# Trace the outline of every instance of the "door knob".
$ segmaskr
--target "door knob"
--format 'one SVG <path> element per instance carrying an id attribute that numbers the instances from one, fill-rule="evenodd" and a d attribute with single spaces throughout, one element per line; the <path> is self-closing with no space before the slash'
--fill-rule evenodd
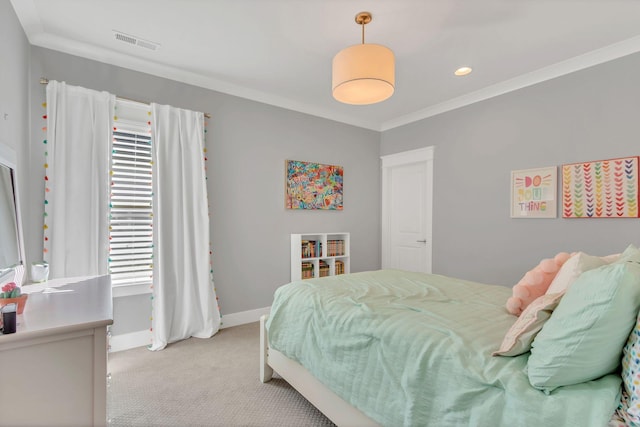
<path id="1" fill-rule="evenodd" d="M 418 240 L 415 242 L 421 243 L 425 243 L 428 241 L 425 239 L 423 240 Z"/>

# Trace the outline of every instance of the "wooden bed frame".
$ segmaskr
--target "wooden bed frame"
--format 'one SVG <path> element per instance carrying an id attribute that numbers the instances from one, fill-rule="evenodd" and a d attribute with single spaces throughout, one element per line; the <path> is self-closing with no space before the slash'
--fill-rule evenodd
<path id="1" fill-rule="evenodd" d="M 378 426 L 379 424 L 374 421 L 330 390 L 297 362 L 289 359 L 277 350 L 269 348 L 265 324 L 269 315 L 263 315 L 260 319 L 260 380 L 265 383 L 272 379 L 274 370 L 295 389 L 334 423 L 339 426 Z"/>

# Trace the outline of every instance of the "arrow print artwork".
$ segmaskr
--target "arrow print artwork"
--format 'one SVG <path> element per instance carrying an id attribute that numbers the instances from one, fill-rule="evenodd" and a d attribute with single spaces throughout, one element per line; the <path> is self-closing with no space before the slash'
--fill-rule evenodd
<path id="1" fill-rule="evenodd" d="M 639 218 L 638 202 L 639 178 L 638 172 L 639 156 L 630 157 L 562 165 L 562 218 Z"/>

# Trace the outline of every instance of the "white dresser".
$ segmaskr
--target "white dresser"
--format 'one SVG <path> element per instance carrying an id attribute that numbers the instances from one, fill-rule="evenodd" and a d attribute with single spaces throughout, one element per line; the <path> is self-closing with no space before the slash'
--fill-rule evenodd
<path id="1" fill-rule="evenodd" d="M 100 276 L 61 286 L 56 285 L 55 292 L 32 292 L 28 285 L 22 287 L 29 295 L 25 310 L 17 319 L 17 330 L 15 334 L 0 335 L 0 425 L 5 426 L 104 426 L 107 421 L 106 405 L 107 369 L 107 326 L 113 323 L 111 284 L 109 276 Z"/>

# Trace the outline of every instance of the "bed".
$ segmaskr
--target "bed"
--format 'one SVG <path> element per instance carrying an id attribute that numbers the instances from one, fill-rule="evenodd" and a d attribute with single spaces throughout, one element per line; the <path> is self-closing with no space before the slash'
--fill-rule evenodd
<path id="1" fill-rule="evenodd" d="M 277 289 L 269 316 L 261 318 L 261 380 L 267 383 L 275 371 L 287 381 L 337 425 L 430 426 L 606 426 L 619 406 L 621 395 L 621 377 L 619 372 L 608 373 L 592 380 L 543 391 L 532 386 L 527 375 L 529 352 L 513 357 L 493 356 L 516 318 L 505 310 L 505 302 L 511 295 L 511 288 L 468 281 L 443 276 L 394 270 L 379 270 L 293 282 Z"/>

